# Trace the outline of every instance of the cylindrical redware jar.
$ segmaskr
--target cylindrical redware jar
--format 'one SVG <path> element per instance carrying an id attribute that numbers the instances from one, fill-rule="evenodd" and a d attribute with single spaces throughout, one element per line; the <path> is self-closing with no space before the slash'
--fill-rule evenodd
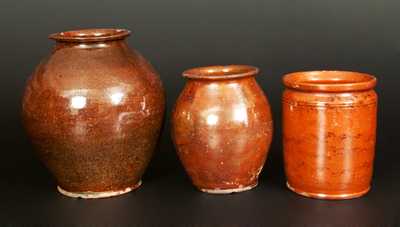
<path id="1" fill-rule="evenodd" d="M 223 194 L 248 190 L 256 186 L 258 181 L 258 176 L 263 167 L 272 138 L 273 127 L 269 104 L 266 97 L 254 78 L 258 71 L 257 67 L 242 65 L 230 65 L 228 66 L 213 66 L 196 68 L 185 71 L 183 75 L 188 80 L 176 103 L 172 116 L 172 134 L 178 155 L 193 183 L 198 189 L 204 192 Z"/>
<path id="2" fill-rule="evenodd" d="M 297 72 L 283 76 L 283 82 L 286 88 L 283 94 L 283 138 L 285 170 L 287 178 L 287 186 L 293 191 L 304 196 L 321 199 L 348 199 L 362 196 L 369 191 L 373 170 L 373 165 L 375 149 L 377 98 L 374 88 L 376 84 L 376 78 L 368 74 L 344 71 L 313 71 L 309 72 Z"/>
<path id="3" fill-rule="evenodd" d="M 164 92 L 157 73 L 149 63 L 136 51 L 130 49 L 124 39 L 131 33 L 127 29 L 87 29 L 57 33 L 49 36 L 57 42 L 50 55 L 42 61 L 28 81 L 23 100 L 23 119 L 25 127 L 40 158 L 57 180 L 59 192 L 70 197 L 95 198 L 114 196 L 128 192 L 138 187 L 141 183 L 141 178 L 150 160 L 157 141 L 164 113 Z"/>

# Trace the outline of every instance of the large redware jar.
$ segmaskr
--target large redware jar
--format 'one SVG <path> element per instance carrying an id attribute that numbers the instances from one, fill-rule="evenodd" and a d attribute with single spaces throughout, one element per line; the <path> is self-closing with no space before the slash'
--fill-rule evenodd
<path id="1" fill-rule="evenodd" d="M 40 158 L 56 178 L 59 190 L 62 194 L 73 197 L 94 198 L 114 196 L 128 192 L 138 187 L 141 183 L 141 178 L 150 160 L 157 141 L 164 113 L 164 93 L 159 77 L 151 65 L 137 52 L 130 49 L 124 39 L 131 33 L 123 29 L 89 29 L 65 32 L 49 35 L 57 43 L 49 56 L 42 61 L 28 81 L 23 100 L 23 118 L 25 126 Z"/>
<path id="2" fill-rule="evenodd" d="M 188 80 L 176 103 L 172 117 L 172 134 L 178 155 L 193 183 L 199 190 L 210 193 L 218 193 L 222 194 L 245 191 L 251 189 L 257 185 L 259 175 L 263 167 L 271 141 L 273 129 L 270 108 L 266 97 L 254 78 L 258 71 L 257 67 L 242 65 L 231 65 L 227 66 L 213 66 L 196 68 L 185 71 L 183 75 Z"/>
<path id="3" fill-rule="evenodd" d="M 322 199 L 348 199 L 362 196 L 369 191 L 373 169 L 373 165 L 375 149 L 377 98 L 374 88 L 376 84 L 376 78 L 370 75 L 356 72 L 338 71 L 312 71 L 292 73 L 284 76 L 283 82 L 286 87 L 283 96 L 283 137 L 285 170 L 287 178 L 287 186 L 293 191 L 304 196 Z"/>

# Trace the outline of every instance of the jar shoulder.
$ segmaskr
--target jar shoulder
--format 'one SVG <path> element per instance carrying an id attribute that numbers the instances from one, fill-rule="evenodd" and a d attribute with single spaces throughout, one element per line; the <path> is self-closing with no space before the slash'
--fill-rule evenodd
<path id="1" fill-rule="evenodd" d="M 255 81 L 233 81 L 223 82 L 199 82 L 193 81 L 186 84 L 175 105 L 173 112 L 173 121 L 178 122 L 204 122 L 207 124 L 213 124 L 217 122 L 223 122 L 227 123 L 231 122 L 260 121 L 271 121 L 272 119 L 269 104 L 267 98 L 262 90 Z"/>
<path id="2" fill-rule="evenodd" d="M 68 109 L 82 109 L 86 108 L 96 112 L 100 108 L 104 110 L 118 106 L 125 106 L 129 109 L 154 109 L 157 111 L 164 108 L 164 91 L 158 75 L 148 61 L 135 51 L 131 51 L 126 47 L 121 47 L 110 50 L 84 50 L 73 47 L 55 48 L 51 55 L 43 60 L 38 66 L 27 82 L 23 99 L 23 112 L 39 113 L 56 106 L 60 111 L 64 111 Z"/>
<path id="3" fill-rule="evenodd" d="M 149 82 L 149 86 L 162 87 L 158 74 L 153 67 L 139 52 L 132 50 L 126 45 L 114 44 L 106 48 L 93 48 L 91 49 L 79 48 L 75 46 L 59 47 L 54 48 L 51 54 L 40 63 L 30 78 L 28 85 L 29 86 L 31 81 L 35 82 L 35 86 L 52 86 L 52 88 L 68 89 L 70 87 L 85 87 L 87 88 L 96 87 L 104 89 L 117 84 L 124 84 L 127 86 L 140 83 L 144 86 Z"/>

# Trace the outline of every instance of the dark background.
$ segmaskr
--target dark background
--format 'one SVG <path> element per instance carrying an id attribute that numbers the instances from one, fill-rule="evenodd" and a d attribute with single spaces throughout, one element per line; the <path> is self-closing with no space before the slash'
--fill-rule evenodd
<path id="1" fill-rule="evenodd" d="M 370 0 L 303 1 L 295 0 L 205 0 L 123 1 L 81 0 L 47 1 L 20 0 L 16 1 L 0 0 L 0 63 L 1 67 L 0 88 L 0 147 L 1 151 L 0 174 L 0 225 L 36 224 L 43 225 L 109 225 L 181 225 L 208 226 L 213 225 L 246 226 L 328 226 L 332 225 L 351 226 L 391 226 L 400 225 L 399 145 L 395 140 L 399 131 L 400 59 L 400 0 Z M 117 27 L 131 29 L 134 33 L 128 40 L 129 44 L 141 52 L 155 67 L 160 73 L 167 93 L 167 118 L 161 140 L 161 145 L 143 179 L 144 185 L 136 191 L 119 197 L 95 200 L 70 199 L 59 194 L 50 174 L 36 158 L 20 122 L 20 105 L 25 81 L 40 60 L 50 52 L 53 42 L 47 39 L 48 34 L 60 31 L 94 27 Z M 280 100 L 282 91 L 281 76 L 287 72 L 317 69 L 334 69 L 360 71 L 376 75 L 378 79 L 377 91 L 380 99 L 378 137 L 373 188 L 365 197 L 347 201 L 326 201 L 303 198 L 286 189 L 282 162 Z M 272 106 L 275 125 L 274 141 L 258 187 L 248 192 L 224 196 L 210 195 L 198 192 L 191 184 L 176 156 L 171 142 L 169 119 L 171 108 L 185 82 L 181 75 L 182 71 L 191 67 L 216 64 L 248 64 L 257 66 L 262 70 L 257 80 L 267 94 Z"/>

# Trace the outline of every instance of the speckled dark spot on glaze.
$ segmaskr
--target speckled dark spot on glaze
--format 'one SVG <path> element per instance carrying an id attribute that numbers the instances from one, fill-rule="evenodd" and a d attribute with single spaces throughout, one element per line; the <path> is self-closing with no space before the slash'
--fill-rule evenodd
<path id="1" fill-rule="evenodd" d="M 39 156 L 55 177 L 60 187 L 70 192 L 97 192 L 122 190 L 137 185 L 141 178 L 151 158 L 158 136 L 162 121 L 164 109 L 164 94 L 162 86 L 157 74 L 150 64 L 137 51 L 131 51 L 122 37 L 103 37 L 99 40 L 76 41 L 72 35 L 69 40 L 53 38 L 58 41 L 50 56 L 39 65 L 28 81 L 23 101 L 23 115 L 24 123 L 33 143 L 37 149 Z M 97 30 L 84 30 L 82 32 L 93 33 Z"/>
<path id="2" fill-rule="evenodd" d="M 376 108 L 377 98 L 376 93 L 372 90 L 376 83 L 374 77 L 364 74 L 354 72 L 326 71 L 319 72 L 307 72 L 290 74 L 284 77 L 284 82 L 287 87 L 284 92 L 282 100 L 283 108 L 283 133 L 285 168 L 289 188 L 300 194 L 314 198 L 331 199 L 345 199 L 358 197 L 368 192 L 372 175 L 374 154 L 376 119 Z M 319 77 L 330 79 L 334 78 L 339 81 L 343 78 L 351 78 L 352 83 L 343 85 L 332 83 L 328 85 L 315 83 L 308 84 L 307 80 L 311 77 L 315 79 Z M 294 86 L 301 81 L 300 85 Z"/>

